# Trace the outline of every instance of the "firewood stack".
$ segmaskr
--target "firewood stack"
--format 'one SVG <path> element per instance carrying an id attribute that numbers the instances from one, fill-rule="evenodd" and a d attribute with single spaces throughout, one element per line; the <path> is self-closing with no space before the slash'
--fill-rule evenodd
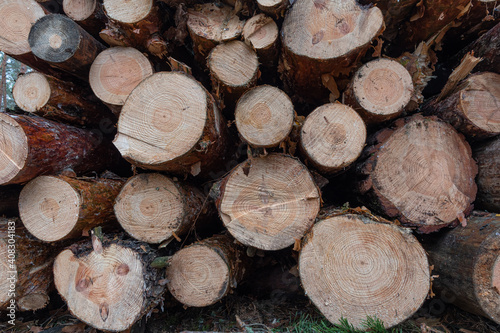
<path id="1" fill-rule="evenodd" d="M 456 305 L 500 323 L 500 79 L 498 52 L 500 25 L 495 1 L 297 0 L 293 2 L 272 0 L 215 2 L 163 0 L 109 0 L 63 1 L 63 10 L 53 14 L 34 0 L 0 0 L 0 50 L 36 70 L 18 77 L 12 93 L 19 108 L 0 114 L 0 213 L 10 217 L 0 221 L 0 301 L 4 307 L 9 303 L 7 278 L 10 231 L 16 232 L 18 274 L 40 266 L 45 286 L 28 287 L 27 275 L 18 275 L 17 309 L 33 311 L 48 304 L 51 280 L 74 315 L 94 328 L 109 331 L 125 331 L 170 295 L 186 306 L 208 306 L 237 290 L 254 269 L 251 254 L 259 251 L 272 257 L 274 251 L 289 248 L 297 252 L 301 283 L 308 297 L 333 324 L 344 318 L 358 327 L 367 316 L 378 317 L 388 327 L 401 323 L 416 312 L 429 294 L 431 275 L 438 275 L 433 286 L 456 294 Z M 436 67 L 452 65 L 453 74 L 434 78 L 432 89 L 425 89 Z M 463 52 L 450 44 L 463 38 Z M 43 253 L 29 264 L 25 261 L 36 251 Z M 174 255 L 164 258 L 165 248 Z M 54 267 L 48 276 L 45 267 Z"/>

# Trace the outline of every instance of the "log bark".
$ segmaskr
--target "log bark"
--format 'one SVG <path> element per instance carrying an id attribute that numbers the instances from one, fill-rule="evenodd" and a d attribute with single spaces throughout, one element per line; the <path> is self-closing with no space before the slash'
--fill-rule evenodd
<path id="1" fill-rule="evenodd" d="M 398 324 L 412 316 L 423 303 L 428 293 L 430 285 L 429 265 L 425 251 L 410 231 L 393 225 L 376 222 L 376 219 L 354 214 L 342 214 L 330 217 L 322 217 L 314 226 L 303 242 L 299 260 L 299 269 L 301 281 L 307 295 L 328 320 L 337 325 L 342 317 L 346 319 L 358 329 L 368 316 L 375 317 L 383 321 L 385 327 L 390 327 Z"/>
<path id="2" fill-rule="evenodd" d="M 58 255 L 54 263 L 54 282 L 59 293 L 66 302 L 71 313 L 80 320 L 97 329 L 107 331 L 118 332 L 128 329 L 145 315 L 149 316 L 162 299 L 165 287 L 159 283 L 165 273 L 149 266 L 158 253 L 146 244 L 131 240 L 124 239 L 119 236 L 105 238 L 101 241 L 94 236 L 93 241 L 87 240 L 75 244 Z"/>
<path id="3" fill-rule="evenodd" d="M 195 223 L 203 223 L 213 212 L 208 205 L 204 205 L 205 198 L 202 192 L 194 186 L 176 181 L 157 173 L 136 175 L 128 180 L 116 199 L 114 210 L 119 223 L 128 234 L 138 240 L 155 244 L 183 236 L 188 233 Z"/>
<path id="4" fill-rule="evenodd" d="M 69 82 L 62 81 L 53 77 L 47 76 L 37 72 L 31 72 L 18 77 L 15 84 L 12 92 L 15 103 L 23 110 L 41 116 L 45 118 L 70 124 L 83 126 L 88 125 L 97 129 L 104 118 L 114 123 L 116 119 L 105 106 L 99 102 L 88 88 Z"/>
<path id="5" fill-rule="evenodd" d="M 350 106 L 361 115 L 366 124 L 374 124 L 386 121 L 391 120 L 401 115 L 412 97 L 414 90 L 412 79 L 409 73 L 399 62 L 388 59 L 380 58 L 367 63 L 357 70 L 352 79 L 350 84 L 344 93 L 344 103 Z"/>
<path id="6" fill-rule="evenodd" d="M 416 227 L 421 233 L 429 233 L 447 226 L 455 226 L 470 213 L 477 189 L 474 179 L 477 173 L 477 165 L 472 158 L 470 145 L 450 125 L 435 118 L 427 118 L 418 115 L 411 117 L 399 119 L 389 128 L 379 131 L 370 139 L 356 168 L 357 177 L 357 190 L 361 196 L 362 201 L 382 214 L 399 220 L 403 225 Z"/>
<path id="7" fill-rule="evenodd" d="M 78 173 L 93 171 L 99 172 L 115 163 L 118 155 L 116 151 L 110 143 L 94 132 L 76 128 L 71 126 L 53 122 L 37 116 L 11 115 L 3 113 L 0 116 L 0 132 L 4 139 L 0 141 L 0 185 L 16 183 L 24 183 L 42 174 L 55 174 L 67 169 L 72 169 Z"/>
<path id="8" fill-rule="evenodd" d="M 331 103 L 316 108 L 312 113 L 307 116 L 300 132 L 300 149 L 309 166 L 312 166 L 321 173 L 327 175 L 332 175 L 345 170 L 359 157 L 365 145 L 367 134 L 366 127 L 361 117 L 351 108 L 345 105 L 338 103 L 333 104 Z"/>
<path id="9" fill-rule="evenodd" d="M 99 32 L 105 28 L 106 16 L 101 2 L 96 0 L 63 0 L 62 4 L 64 13 L 78 24 L 95 38 L 99 38 Z"/>
<path id="10" fill-rule="evenodd" d="M 437 241 L 432 244 L 423 243 L 429 256 L 430 263 L 434 266 L 433 274 L 440 276 L 432 282 L 434 288 L 442 292 L 443 297 L 446 296 L 446 300 L 465 310 L 490 319 L 500 325 L 500 236 L 500 219 L 497 215 L 476 211 L 467 219 L 467 228 L 458 227 L 446 233 Z"/>
<path id="11" fill-rule="evenodd" d="M 58 249 L 34 239 L 22 226 L 19 220 L 0 218 L 0 250 L 2 270 L 0 270 L 0 310 L 10 313 L 12 308 L 22 311 L 34 311 L 44 308 L 49 302 L 49 294 L 53 288 L 53 283 L 52 267 L 55 256 L 54 252 Z"/>
<path id="12" fill-rule="evenodd" d="M 206 65 L 206 59 L 210 52 L 216 45 L 236 39 L 241 35 L 243 28 L 245 22 L 240 20 L 238 16 L 233 13 L 233 8 L 225 5 L 218 6 L 218 5 L 211 3 L 197 5 L 188 10 L 188 14 L 187 27 L 193 43 L 193 50 L 196 62 L 204 69 Z"/>
<path id="13" fill-rule="evenodd" d="M 220 216 L 225 226 L 233 236 L 242 244 L 264 250 L 279 250 L 294 244 L 296 239 L 300 239 L 313 224 L 320 207 L 320 192 L 307 168 L 298 160 L 286 155 L 276 154 L 270 154 L 261 158 L 254 158 L 240 164 L 231 171 L 229 175 L 222 180 L 218 186 L 218 198 L 216 202 Z"/>
<path id="14" fill-rule="evenodd" d="M 348 75 L 368 49 L 372 40 L 383 31 L 383 17 L 381 11 L 377 8 L 362 8 L 353 0 L 345 1 L 297 0 L 287 13 L 281 30 L 283 49 L 282 54 L 281 75 L 290 96 L 296 95 L 306 101 L 318 105 L 328 102 L 329 92 L 323 84 L 323 75 L 331 75 L 334 79 L 343 74 Z"/>
<path id="15" fill-rule="evenodd" d="M 248 270 L 248 258 L 241 246 L 236 245 L 232 237 L 225 235 L 218 235 L 195 243 L 182 249 L 174 254 L 166 271 L 167 286 L 171 294 L 180 302 L 186 306 L 201 307 L 212 305 L 230 293 L 243 279 Z"/>
<path id="16" fill-rule="evenodd" d="M 0 216 L 7 216 L 11 217 L 14 216 L 18 216 L 18 205 L 19 195 L 23 186 L 15 185 L 8 185 L 6 186 L 0 186 Z"/>
<path id="17" fill-rule="evenodd" d="M 246 21 L 243 29 L 242 36 L 244 41 L 255 50 L 258 56 L 259 62 L 262 66 L 266 67 L 266 71 L 270 69 L 276 71 L 275 66 L 277 65 L 279 50 L 278 51 L 279 41 L 279 29 L 275 21 L 271 18 L 263 14 L 258 14 Z"/>
<path id="18" fill-rule="evenodd" d="M 459 55 L 459 56 L 467 53 L 474 50 L 474 56 L 483 58 L 482 62 L 477 65 L 474 70 L 478 72 L 483 71 L 496 72 L 494 73 L 500 74 L 500 55 L 498 51 L 500 47 L 500 22 L 497 25 L 484 34 L 474 42 L 464 49 Z M 457 63 L 460 63 L 461 57 L 457 58 Z"/>
<path id="19" fill-rule="evenodd" d="M 145 79 L 132 91 L 121 112 L 118 124 L 118 133 L 114 141 L 115 145 L 121 153 L 123 157 L 133 164 L 146 169 L 167 171 L 171 173 L 185 175 L 190 174 L 205 177 L 214 169 L 218 168 L 223 160 L 229 146 L 227 126 L 212 97 L 201 84 L 186 74 L 178 72 L 159 72 Z"/>
<path id="20" fill-rule="evenodd" d="M 96 96 L 109 106 L 110 104 L 113 110 L 121 109 L 126 99 L 135 87 L 143 80 L 147 77 L 153 74 L 153 66 L 147 57 L 142 53 L 136 49 L 128 47 L 111 47 L 98 55 L 92 64 L 89 75 L 89 82 L 92 89 Z"/>
<path id="21" fill-rule="evenodd" d="M 210 53 L 208 59 L 208 65 L 211 77 L 213 94 L 219 101 L 223 108 L 233 109 L 237 101 L 244 92 L 256 85 L 259 72 L 259 64 L 257 54 L 251 48 L 241 41 L 233 41 L 216 46 Z"/>
<path id="22" fill-rule="evenodd" d="M 448 122 L 471 140 L 482 140 L 500 134 L 500 74 L 485 72 L 471 75 L 461 82 L 451 94 L 443 100 L 434 100 L 425 105 L 422 109 L 426 115 L 435 115 Z"/>
<path id="23" fill-rule="evenodd" d="M 268 148 L 277 146 L 288 137 L 292 129 L 295 114 L 293 105 L 289 97 L 281 90 L 275 87 L 267 85 L 262 85 L 251 89 L 244 93 L 238 101 L 235 110 L 235 120 L 238 131 L 244 140 L 251 146 L 257 148 Z"/>
<path id="24" fill-rule="evenodd" d="M 28 183 L 21 192 L 19 200 L 19 209 L 21 220 L 30 233 L 42 241 L 53 242 L 66 239 L 79 238 L 93 228 L 99 225 L 109 223 L 115 220 L 113 209 L 113 203 L 119 192 L 124 182 L 120 180 L 108 179 L 72 178 L 64 176 L 39 176 Z"/>
<path id="25" fill-rule="evenodd" d="M 284 16 L 285 13 L 289 6 L 289 1 L 285 0 L 257 0 L 257 4 L 259 9 L 264 13 L 276 19 L 279 19 Z"/>
<path id="26" fill-rule="evenodd" d="M 475 147 L 473 151 L 476 160 L 478 164 L 478 174 L 476 182 L 477 182 L 478 190 L 476 203 L 477 207 L 488 210 L 492 212 L 500 213 L 500 137 L 496 137 Z"/>
<path id="27" fill-rule="evenodd" d="M 143 51 L 147 51 L 153 55 L 162 58 L 168 54 L 167 43 L 162 36 L 162 19 L 158 9 L 153 0 L 135 0 L 132 5 L 128 0 L 104 0 L 103 3 L 106 15 L 109 19 L 106 25 L 106 29 L 100 32 L 100 37 L 107 43 L 112 46 L 128 46 L 137 48 Z"/>

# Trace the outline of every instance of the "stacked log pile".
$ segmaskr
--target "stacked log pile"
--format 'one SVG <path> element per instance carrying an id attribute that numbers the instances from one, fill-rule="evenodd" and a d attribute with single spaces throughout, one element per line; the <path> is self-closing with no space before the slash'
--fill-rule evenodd
<path id="1" fill-rule="evenodd" d="M 500 81 L 498 51 L 500 24 L 490 1 L 298 0 L 291 3 L 276 0 L 208 2 L 164 0 L 63 0 L 63 10 L 53 14 L 33 0 L 0 0 L 0 50 L 36 70 L 18 77 L 12 93 L 19 108 L 0 114 L 0 214 L 11 217 L 0 223 L 0 306 L 5 310 L 10 303 L 22 311 L 39 309 L 47 305 L 52 281 L 73 315 L 98 330 L 123 331 L 153 311 L 169 294 L 186 306 L 201 307 L 217 303 L 253 275 L 255 252 L 267 257 L 284 248 L 299 252 L 298 269 L 304 292 L 332 324 L 344 317 L 357 328 L 368 316 L 380 318 L 386 327 L 397 325 L 413 315 L 429 295 L 432 274 L 437 288 L 455 292 L 457 305 L 500 324 Z M 424 90 L 436 65 L 456 66 L 444 89 L 434 96 Z M 448 36 L 463 36 L 472 43 L 463 50 L 446 49 Z M 7 275 L 16 270 L 16 297 L 10 297 Z M 455 60 L 467 54 L 469 68 Z"/>

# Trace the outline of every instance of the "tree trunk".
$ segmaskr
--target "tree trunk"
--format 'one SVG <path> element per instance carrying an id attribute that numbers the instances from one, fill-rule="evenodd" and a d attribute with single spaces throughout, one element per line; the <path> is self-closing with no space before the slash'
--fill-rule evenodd
<path id="1" fill-rule="evenodd" d="M 124 183 L 122 180 L 84 178 L 80 179 L 63 176 L 40 176 L 28 183 L 21 192 L 19 199 L 19 211 L 23 223 L 30 233 L 42 241 L 53 242 L 66 239 L 79 238 L 93 228 L 99 225 L 108 223 L 115 220 L 113 209 L 114 201 Z"/>
<path id="2" fill-rule="evenodd" d="M 432 273 L 439 276 L 433 283 L 434 287 L 442 292 L 442 298 L 469 312 L 486 317 L 500 324 L 500 236 L 500 219 L 497 215 L 476 211 L 469 217 L 466 228 L 458 227 L 445 234 L 437 241 L 430 244 L 423 243 L 429 256 L 430 263 L 435 266 Z"/>
<path id="3" fill-rule="evenodd" d="M 233 109 L 237 101 L 245 91 L 256 85 L 259 72 L 259 63 L 257 55 L 251 48 L 241 41 L 234 41 L 216 46 L 210 53 L 208 59 L 208 65 L 211 77 L 213 94 L 220 102 L 223 108 Z"/>
<path id="4" fill-rule="evenodd" d="M 323 217 L 314 226 L 303 242 L 299 260 L 299 269 L 301 281 L 307 295 L 328 320 L 337 325 L 342 317 L 346 319 L 358 329 L 368 316 L 375 317 L 381 320 L 386 328 L 399 324 L 413 315 L 426 299 L 430 285 L 429 265 L 424 249 L 408 229 L 400 228 L 394 225 L 376 222 L 377 217 L 340 213 L 336 215 Z"/>
<path id="5" fill-rule="evenodd" d="M 289 6 L 289 1 L 287 0 L 257 0 L 257 4 L 260 10 L 264 13 L 276 19 L 279 19 L 284 16 L 285 13 Z"/>
<path id="6" fill-rule="evenodd" d="M 383 19 L 381 11 L 377 8 L 363 8 L 358 5 L 355 0 L 342 1 L 304 0 L 297 0 L 288 11 L 284 21 L 281 33 L 283 46 L 281 71 L 284 82 L 289 91 L 291 96 L 296 95 L 302 99 L 317 105 L 328 101 L 328 91 L 324 85 L 322 75 L 331 75 L 334 79 L 338 78 L 341 74 L 348 75 L 368 49 L 372 40 L 383 31 Z"/>
<path id="7" fill-rule="evenodd" d="M 71 313 L 82 321 L 95 328 L 100 330 L 117 332 L 126 330 L 145 315 L 149 316 L 162 299 L 162 295 L 165 289 L 159 282 L 164 274 L 150 265 L 156 255 L 156 251 L 146 244 L 116 236 L 112 238 L 106 238 L 101 242 L 97 237 L 93 236 L 93 241 L 85 240 L 70 247 L 59 254 L 54 263 L 54 282 L 59 293 L 66 302 Z"/>
<path id="8" fill-rule="evenodd" d="M 202 68 L 206 68 L 206 59 L 212 49 L 217 45 L 237 38 L 241 35 L 243 28 L 245 22 L 240 20 L 238 16 L 233 13 L 233 8 L 225 5 L 217 5 L 213 3 L 207 3 L 205 4 L 195 5 L 193 9 L 188 9 L 188 14 L 187 27 L 193 43 L 193 50 L 195 59 Z"/>
<path id="9" fill-rule="evenodd" d="M 448 122 L 458 130 L 472 140 L 482 140 L 500 134 L 500 74 L 485 72 L 471 75 L 460 83 L 450 95 L 443 100 L 438 101 L 434 100 L 427 104 L 423 108 L 424 113 L 428 115 L 435 115 Z"/>
<path id="10" fill-rule="evenodd" d="M 28 38 L 31 49 L 36 56 L 48 62 L 52 65 L 85 81 L 88 81 L 88 75 L 91 64 L 99 53 L 106 48 L 81 27 L 68 17 L 60 14 L 50 14 L 39 19 L 32 27 Z"/>
<path id="11" fill-rule="evenodd" d="M 483 60 L 475 67 L 474 71 L 485 71 L 494 72 L 500 75 L 500 54 L 497 49 L 500 49 L 500 22 L 495 27 L 491 29 L 474 42 L 464 49 L 459 55 L 462 55 L 470 51 L 474 51 L 474 56 L 483 58 Z M 462 57 L 456 59 L 458 63 Z"/>
<path id="12" fill-rule="evenodd" d="M 106 17 L 101 2 L 96 0 L 63 0 L 63 10 L 66 15 L 78 24 L 95 38 L 99 38 L 99 32 L 105 28 Z"/>
<path id="13" fill-rule="evenodd" d="M 208 205 L 204 205 L 205 197 L 202 192 L 193 186 L 184 183 L 180 183 L 158 173 L 136 175 L 129 179 L 116 199 L 114 210 L 119 223 L 128 234 L 138 240 L 150 243 L 159 243 L 183 236 L 188 233 L 195 223 L 203 223 L 213 212 Z"/>
<path id="14" fill-rule="evenodd" d="M 89 78 L 90 85 L 96 96 L 105 103 L 112 106 L 114 110 L 122 107 L 126 99 L 135 87 L 143 80 L 147 77 L 153 74 L 153 66 L 147 57 L 142 53 L 136 49 L 128 47 L 112 47 L 100 53 L 94 61 L 90 69 Z"/>
<path id="15" fill-rule="evenodd" d="M 145 79 L 132 91 L 121 112 L 118 124 L 118 133 L 114 141 L 115 145 L 121 153 L 123 157 L 133 164 L 146 169 L 167 171 L 171 173 L 184 175 L 191 174 L 195 176 L 199 174 L 203 177 L 208 176 L 216 168 L 220 167 L 229 146 L 227 126 L 213 99 L 200 83 L 184 73 L 176 72 L 159 72 Z"/>
<path id="16" fill-rule="evenodd" d="M 321 173 L 326 175 L 330 175 L 341 172 L 350 166 L 360 155 L 365 145 L 366 137 L 367 136 L 366 127 L 361 117 L 351 108 L 345 105 L 338 103 L 330 103 L 316 108 L 312 113 L 307 116 L 300 132 L 300 149 L 308 163 L 315 168 Z"/>
<path id="17" fill-rule="evenodd" d="M 294 107 L 289 97 L 282 91 L 275 87 L 267 85 L 262 85 L 251 89 L 244 93 L 238 101 L 235 110 L 235 118 L 238 131 L 244 140 L 251 146 L 257 148 L 263 148 L 276 147 L 287 138 L 291 131 L 294 121 Z"/>
<path id="18" fill-rule="evenodd" d="M 277 64 L 279 51 L 278 49 L 279 41 L 279 29 L 276 23 L 273 19 L 263 14 L 257 14 L 248 20 L 245 24 L 242 35 L 244 41 L 254 49 L 258 56 L 259 63 L 268 70 L 276 70 L 275 68 Z"/>
<path id="19" fill-rule="evenodd" d="M 87 125 L 97 128 L 104 118 L 114 123 L 116 121 L 114 116 L 110 113 L 108 109 L 97 100 L 90 90 L 85 88 L 81 85 L 77 85 L 72 82 L 65 82 L 58 79 L 35 72 L 30 73 L 19 76 L 12 91 L 13 97 L 17 105 L 23 110 L 53 120 L 74 125 L 78 125 L 82 126 Z"/>
<path id="20" fill-rule="evenodd" d="M 271 154 L 265 157 L 250 159 L 238 165 L 218 186 L 218 198 L 216 203 L 223 223 L 232 235 L 243 244 L 264 250 L 279 250 L 294 244 L 296 240 L 301 238 L 313 224 L 320 207 L 320 192 L 307 168 L 298 160 L 287 155 Z"/>
<path id="21" fill-rule="evenodd" d="M 389 59 L 379 58 L 379 59 L 371 61 L 362 66 L 354 75 L 350 84 L 344 94 L 344 103 L 354 108 L 362 117 L 367 124 L 374 124 L 386 121 L 391 120 L 401 115 L 412 97 L 414 89 L 412 79 L 409 73 L 399 62 Z"/>
<path id="22" fill-rule="evenodd" d="M 248 270 L 248 258 L 241 246 L 236 245 L 234 239 L 226 235 L 218 235 L 191 245 L 178 251 L 171 259 L 166 271 L 167 286 L 171 294 L 180 302 L 186 306 L 201 307 L 212 305 L 231 292 L 244 277 Z"/>
<path id="23" fill-rule="evenodd" d="M 3 140 L 0 141 L 0 150 L 3 154 L 0 160 L 0 185 L 15 183 L 24 183 L 42 174 L 55 174 L 67 169 L 72 169 L 78 173 L 93 171 L 100 172 L 116 163 L 117 153 L 110 143 L 94 132 L 89 131 L 58 123 L 34 116 L 0 114 L 0 131 L 3 135 Z"/>
<path id="24" fill-rule="evenodd" d="M 18 205 L 19 195 L 23 186 L 15 185 L 9 185 L 5 186 L 0 186 L 0 216 L 19 216 Z"/>
<path id="25" fill-rule="evenodd" d="M 105 0 L 103 3 L 106 14 L 109 20 L 106 25 L 106 29 L 101 31 L 100 36 L 107 43 L 112 46 L 129 46 L 137 48 L 143 51 L 147 51 L 153 55 L 161 58 L 167 55 L 167 42 L 161 37 L 162 31 L 162 21 L 161 16 L 158 12 L 158 8 L 155 4 L 153 0 L 135 0 L 133 4 L 126 0 Z"/>
<path id="26" fill-rule="evenodd" d="M 15 314 L 15 309 L 22 311 L 33 311 L 44 308 L 49 303 L 49 294 L 53 287 L 52 283 L 53 281 L 52 266 L 55 255 L 54 253 L 56 248 L 35 239 L 23 228 L 19 220 L 0 218 L 0 257 L 2 269 L 0 273 L 0 310 Z"/>
<path id="27" fill-rule="evenodd" d="M 477 199 L 475 203 L 478 207 L 492 211 L 500 214 L 500 137 L 497 137 L 484 143 L 474 148 L 474 156 L 478 164 L 478 175 L 476 180 L 478 188 Z"/>
<path id="28" fill-rule="evenodd" d="M 427 233 L 435 231 L 447 226 L 454 226 L 470 212 L 476 195 L 477 189 L 474 179 L 477 173 L 477 166 L 471 155 L 470 145 L 450 125 L 435 118 L 425 118 L 420 115 L 397 120 L 392 127 L 379 131 L 368 141 L 368 145 L 363 152 L 360 162 L 357 166 L 358 179 L 357 190 L 362 195 L 361 200 L 374 209 L 392 218 L 396 218 L 405 225 L 417 227 L 419 232 Z"/>

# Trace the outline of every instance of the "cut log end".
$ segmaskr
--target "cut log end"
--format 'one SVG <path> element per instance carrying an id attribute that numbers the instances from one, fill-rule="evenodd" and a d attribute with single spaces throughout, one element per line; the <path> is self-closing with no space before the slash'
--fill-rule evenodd
<path id="1" fill-rule="evenodd" d="M 93 91 L 103 102 L 115 105 L 123 105 L 126 99 L 133 89 L 143 80 L 147 77 L 153 74 L 153 68 L 147 57 L 139 51 L 133 48 L 127 47 L 114 47 L 101 52 L 94 61 L 90 69 L 89 78 L 89 82 Z"/>
<path id="2" fill-rule="evenodd" d="M 97 0 L 63 0 L 63 10 L 66 15 L 70 18 L 77 22 L 82 21 L 90 17 L 94 12 L 96 8 L 97 4 Z"/>
<path id="3" fill-rule="evenodd" d="M 246 92 L 238 101 L 235 111 L 235 115 L 236 125 L 240 134 L 252 147 L 272 147 L 276 146 L 288 136 L 292 128 L 294 117 L 294 107 L 290 99 L 284 92 L 277 88 L 271 86 L 264 85 L 252 89 Z"/>
<path id="4" fill-rule="evenodd" d="M 79 48 L 81 40 L 80 31 L 81 28 L 72 20 L 64 15 L 56 14 L 52 14 L 40 18 L 33 26 L 29 34 L 28 40 L 32 51 L 38 57 L 46 61 L 57 63 L 63 62 L 71 58 Z"/>
<path id="5" fill-rule="evenodd" d="M 307 117 L 301 130 L 301 148 L 306 156 L 319 171 L 328 174 L 336 173 L 347 167 L 355 161 L 361 153 L 365 144 L 367 132 L 365 124 L 359 115 L 352 108 L 341 104 L 337 103 L 335 104 L 327 104 L 317 108 Z"/>
<path id="6" fill-rule="evenodd" d="M 173 257 L 167 270 L 166 278 L 169 282 L 168 287 L 171 294 L 179 301 L 187 306 L 202 307 L 213 304 L 222 298 L 227 293 L 231 283 L 228 265 L 222 256 L 213 248 L 203 245 L 194 245 L 178 251 Z"/>
<path id="7" fill-rule="evenodd" d="M 138 318 L 143 311 L 145 287 L 143 264 L 137 254 L 131 249 L 112 244 L 99 254 L 94 252 L 82 257 L 78 257 L 70 250 L 65 250 L 59 254 L 54 263 L 54 280 L 57 290 L 66 301 L 71 312 L 81 320 L 95 328 L 110 331 L 120 331 L 128 329 Z"/>
<path id="8" fill-rule="evenodd" d="M 185 207 L 182 195 L 172 180 L 160 174 L 142 174 L 136 176 L 129 180 L 123 188 L 116 200 L 115 209 L 115 213 L 118 220 L 127 233 L 136 239 L 150 243 L 159 243 L 173 237 L 173 232 L 177 232 L 181 224 L 185 214 Z"/>
<path id="9" fill-rule="evenodd" d="M 106 13 L 108 17 L 119 22 L 127 23 L 131 24 L 136 23 L 146 18 L 151 11 L 153 7 L 153 0 L 136 0 L 132 1 L 126 0 L 104 0 L 103 3 Z"/>
<path id="10" fill-rule="evenodd" d="M 50 85 L 46 77 L 42 74 L 35 72 L 31 72 L 21 76 L 17 79 L 12 92 L 16 104 L 23 110 L 29 112 L 36 112 L 46 105 L 50 98 L 52 92 L 51 91 Z"/>
<path id="11" fill-rule="evenodd" d="M 367 221 L 353 215 L 344 215 L 326 219 L 317 223 L 307 237 L 300 254 L 299 265 L 301 281 L 307 295 L 328 320 L 337 324 L 342 317 L 358 328 L 368 316 L 375 317 L 383 321 L 385 327 L 391 327 L 404 321 L 418 309 L 426 298 L 429 288 L 429 266 L 424 250 L 412 235 L 394 226 Z"/>
<path id="12" fill-rule="evenodd" d="M 31 49 L 28 42 L 28 37 L 32 24 L 45 15 L 44 11 L 38 3 L 32 0 L 9 0 L 7 1 L 3 1 L 0 5 L 0 17 L 3 17 L 0 21 L 0 50 L 1 50 L 8 54 L 19 55 L 29 53 Z M 27 7 L 31 8 L 28 10 L 25 8 Z"/>
<path id="13" fill-rule="evenodd" d="M 222 197 L 219 203 L 219 213 L 224 224 L 232 235 L 243 244 L 265 250 L 279 250 L 294 244 L 296 240 L 301 238 L 312 225 L 318 213 L 320 204 L 320 194 L 307 168 L 296 159 L 278 154 L 271 154 L 266 157 L 253 159 L 243 163 L 236 167 L 226 179 L 221 191 Z"/>
<path id="14" fill-rule="evenodd" d="M 5 184 L 13 180 L 24 167 L 28 157 L 28 139 L 22 127 L 12 118 L 8 115 L 0 112 L 0 133 L 2 133 L 2 140 L 0 140 L 0 184 Z"/>
<path id="15" fill-rule="evenodd" d="M 33 293 L 35 294 L 30 294 L 21 298 L 17 300 L 17 304 L 19 308 L 23 311 L 34 311 L 36 310 L 45 308 L 49 302 L 50 298 L 47 294 L 37 293 Z"/>
<path id="16" fill-rule="evenodd" d="M 252 45 L 253 48 L 257 50 L 257 53 L 261 49 L 265 49 L 270 47 L 276 43 L 279 34 L 279 30 L 277 25 L 273 19 L 263 14 L 259 14 L 249 19 L 245 24 L 242 35 L 244 40 Z"/>
<path id="17" fill-rule="evenodd" d="M 20 216 L 26 228 L 33 235 L 39 239 L 48 242 L 60 240 L 70 233 L 78 221 L 81 202 L 80 194 L 69 184 L 63 180 L 52 176 L 40 176 L 28 183 L 23 189 L 20 195 L 19 202 L 19 206 Z"/>

